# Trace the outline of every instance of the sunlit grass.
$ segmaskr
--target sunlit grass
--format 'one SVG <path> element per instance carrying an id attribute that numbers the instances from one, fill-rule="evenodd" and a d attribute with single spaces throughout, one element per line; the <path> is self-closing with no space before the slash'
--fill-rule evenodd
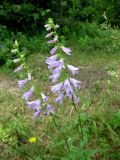
<path id="1" fill-rule="evenodd" d="M 119 156 L 119 148 L 120 136 L 119 131 L 120 127 L 119 123 L 114 129 L 114 118 L 119 109 L 120 103 L 120 89 L 119 85 L 120 79 L 120 75 L 117 77 L 113 75 L 110 75 L 108 71 L 112 71 L 116 72 L 119 71 L 120 65 L 120 53 L 116 53 L 112 54 L 99 50 L 92 53 L 74 51 L 72 56 L 69 60 L 70 64 L 72 64 L 76 66 L 80 66 L 80 70 L 77 79 L 81 80 L 82 82 L 81 90 L 78 93 L 80 98 L 80 102 L 79 106 L 82 123 L 84 134 L 84 141 L 80 141 L 81 145 L 83 145 L 85 150 L 95 150 L 96 155 L 100 159 L 115 159 Z M 10 77 L 0 72 L 0 84 L 2 84 L 0 88 L 0 125 L 4 128 L 8 128 L 7 132 L 8 136 L 4 141 L 15 145 L 18 150 L 13 152 L 13 149 L 2 143 L 3 148 L 2 151 L 2 155 L 1 155 L 3 159 L 8 159 L 9 155 L 13 159 L 24 159 L 28 156 L 25 153 L 28 153 L 32 156 L 41 158 L 41 154 L 46 159 L 50 159 L 50 157 L 56 157 L 51 159 L 60 159 L 66 155 L 65 148 L 65 144 L 63 138 L 56 129 L 53 124 L 51 117 L 40 117 L 36 120 L 33 119 L 33 112 L 28 109 L 21 98 L 22 92 L 18 90 L 17 83 L 17 78 Z M 73 149 L 79 147 L 79 143 L 77 131 L 77 122 L 75 113 L 71 101 L 67 102 L 65 101 L 63 106 L 56 106 L 56 112 L 57 120 L 62 130 L 68 139 L 70 145 Z M 44 90 L 50 96 L 50 92 L 48 87 L 50 83 L 48 77 L 48 73 L 47 66 L 44 64 L 45 56 L 40 54 L 41 53 L 37 53 L 29 56 L 27 60 L 29 66 L 31 70 L 39 93 L 39 89 Z M 29 137 L 36 137 L 36 143 L 29 143 Z"/>

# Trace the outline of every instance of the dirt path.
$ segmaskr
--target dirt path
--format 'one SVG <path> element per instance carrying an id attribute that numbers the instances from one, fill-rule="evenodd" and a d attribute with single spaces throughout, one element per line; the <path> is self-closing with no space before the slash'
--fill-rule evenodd
<path id="1" fill-rule="evenodd" d="M 104 79 L 106 76 L 106 74 L 104 70 L 99 70 L 97 69 L 93 66 L 83 66 L 83 68 L 82 66 L 78 75 L 77 74 L 78 79 L 82 80 L 84 83 L 85 87 L 87 86 L 88 88 L 89 83 L 92 84 L 92 81 Z M 17 84 L 17 80 L 13 77 L 11 77 L 6 74 L 2 72 L 0 72 L 0 92 L 3 91 L 7 91 L 11 93 L 13 95 L 19 95 L 20 93 L 20 92 L 19 88 Z"/>
<path id="2" fill-rule="evenodd" d="M 0 73 L 0 91 L 4 91 L 2 90 L 10 92 L 12 95 L 18 95 L 19 93 L 19 88 L 17 86 L 17 81 L 14 80 L 16 79 L 9 77 L 10 76 L 3 74 L 5 73 Z"/>

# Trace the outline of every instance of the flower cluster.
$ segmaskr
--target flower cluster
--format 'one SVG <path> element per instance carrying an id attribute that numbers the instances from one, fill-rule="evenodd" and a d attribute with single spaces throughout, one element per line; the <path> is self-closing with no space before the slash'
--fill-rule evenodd
<path id="1" fill-rule="evenodd" d="M 19 54 L 17 55 L 19 56 L 18 58 L 13 60 L 14 63 L 21 63 L 14 71 L 14 72 L 18 72 L 24 70 L 26 70 L 28 73 L 27 72 L 27 77 L 24 79 L 18 81 L 18 85 L 20 89 L 21 88 L 24 87 L 27 82 L 30 81 L 31 81 L 32 86 L 27 92 L 22 95 L 22 97 L 26 102 L 27 105 L 29 109 L 33 109 L 34 111 L 34 118 L 37 118 L 40 114 L 45 115 L 47 115 L 51 113 L 54 113 L 54 109 L 52 105 L 49 104 L 48 99 L 44 93 L 41 93 L 40 95 L 40 99 L 32 101 L 29 101 L 29 100 L 32 96 L 34 91 L 34 87 L 31 74 L 29 73 L 27 68 L 25 63 L 25 59 L 24 55 L 19 52 L 18 44 L 17 41 L 15 41 L 14 48 L 12 51 L 14 51 Z"/>
<path id="2" fill-rule="evenodd" d="M 51 50 L 50 52 L 51 56 L 46 58 L 46 63 L 48 66 L 48 68 L 52 74 L 49 78 L 52 82 L 54 84 L 56 84 L 55 85 L 51 87 L 51 89 L 52 93 L 56 94 L 57 92 L 58 96 L 55 101 L 60 104 L 64 103 L 63 102 L 63 99 L 68 97 L 73 98 L 74 103 L 78 103 L 79 101 L 79 100 L 75 93 L 75 89 L 79 89 L 80 87 L 81 82 L 73 78 L 77 73 L 78 73 L 79 69 L 78 67 L 74 67 L 73 65 L 67 64 L 65 63 L 62 55 L 62 53 L 66 53 L 65 54 L 70 56 L 72 51 L 71 49 L 66 47 L 60 43 L 59 42 L 59 37 L 57 33 L 57 29 L 59 28 L 57 24 L 54 24 L 52 19 L 49 19 L 48 22 L 49 23 L 45 25 L 46 31 L 49 31 L 49 33 L 44 37 L 49 38 L 51 37 L 52 39 L 47 41 L 48 44 L 52 43 L 55 45 Z M 65 73 L 64 80 L 60 81 L 59 79 L 60 79 L 62 73 Z M 69 73 L 66 74 L 66 69 L 71 73 L 73 77 L 72 77 L 69 76 Z M 58 82 L 58 84 L 57 84 L 54 83 Z"/>

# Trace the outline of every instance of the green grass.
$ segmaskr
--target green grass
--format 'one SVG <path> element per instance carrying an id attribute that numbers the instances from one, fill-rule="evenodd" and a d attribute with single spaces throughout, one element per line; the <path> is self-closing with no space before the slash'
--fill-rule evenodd
<path id="1" fill-rule="evenodd" d="M 70 154 L 66 153 L 66 142 L 62 135 L 54 124 L 51 116 L 44 117 L 40 116 L 37 120 L 34 120 L 32 111 L 28 109 L 25 103 L 21 98 L 22 95 L 30 86 L 29 82 L 25 89 L 20 90 L 17 86 L 17 81 L 19 78 L 19 74 L 16 74 L 10 69 L 4 67 L 0 69 L 0 142 L 1 140 L 0 149 L 0 159 L 4 160 L 8 159 L 13 160 L 23 160 L 27 159 L 44 160 L 108 160 L 114 160 L 119 159 L 120 155 L 120 108 L 119 110 L 120 102 L 120 89 L 119 85 L 120 81 L 120 51 L 119 47 L 120 41 L 119 42 L 120 32 L 117 30 L 108 29 L 103 31 L 97 28 L 95 34 L 91 33 L 93 32 L 89 27 L 90 23 L 88 26 L 84 25 L 89 33 L 86 37 L 86 30 L 80 31 L 76 36 L 74 32 L 66 42 L 66 46 L 71 46 L 73 51 L 72 56 L 66 56 L 64 53 L 64 58 L 67 63 L 80 67 L 79 73 L 76 77 L 77 79 L 82 81 L 81 89 L 76 93 L 79 95 L 80 101 L 78 105 L 79 113 L 77 112 L 80 116 L 83 133 L 83 139 L 81 132 L 78 135 L 78 129 L 79 121 L 71 100 L 65 100 L 63 105 L 59 106 L 54 102 L 54 98 L 51 94 L 50 90 L 51 84 L 48 78 L 49 72 L 45 63 L 45 58 L 50 55 L 47 53 L 48 47 L 42 38 L 38 38 L 38 35 L 29 39 L 20 33 L 18 40 L 21 46 L 25 45 L 26 49 L 36 52 L 26 57 L 27 64 L 31 71 L 35 85 L 37 95 L 34 94 L 33 99 L 38 99 L 40 92 L 44 92 L 48 96 L 55 107 L 55 114 L 56 120 L 68 143 L 70 148 Z M 29 137 L 36 137 L 37 139 L 36 143 L 29 143 Z M 41 42 L 40 46 L 37 44 Z"/>
<path id="2" fill-rule="evenodd" d="M 119 159 L 120 155 L 120 120 L 119 116 L 120 96 L 120 89 L 119 85 L 120 79 L 120 74 L 118 74 L 118 78 L 107 73 L 113 71 L 116 73 L 120 72 L 119 70 L 120 66 L 120 52 L 114 53 L 105 52 L 104 50 L 99 50 L 91 52 L 82 52 L 74 49 L 72 57 L 68 58 L 69 63 L 76 66 L 80 66 L 80 70 L 77 79 L 81 80 L 82 82 L 81 90 L 77 92 L 80 98 L 80 103 L 78 106 L 82 123 L 84 139 L 79 139 L 79 136 L 77 132 L 77 127 L 78 121 L 71 101 L 66 100 L 62 106 L 56 106 L 56 119 L 62 131 L 67 138 L 68 142 L 70 146 L 71 152 L 68 157 L 66 150 L 65 142 L 61 134 L 59 133 L 52 120 L 51 117 L 43 117 L 41 116 L 36 120 L 33 119 L 33 112 L 27 108 L 24 102 L 21 98 L 23 91 L 19 91 L 17 87 L 17 77 L 9 76 L 5 73 L 0 72 L 0 115 L 0 133 L 1 131 L 0 137 L 1 141 L 0 148 L 1 155 L 0 156 L 1 160 L 12 159 L 10 160 L 34 159 L 29 157 L 31 156 L 38 160 L 42 159 L 57 160 L 69 160 L 70 158 L 73 160 L 81 159 L 86 160 L 92 159 L 103 160 L 103 159 L 108 160 L 108 159 L 112 160 Z M 45 55 L 41 55 L 40 53 L 36 53 L 30 55 L 27 59 L 28 64 L 32 71 L 38 92 L 44 90 L 44 94 L 45 93 L 53 99 L 50 95 L 49 87 L 50 83 L 47 75 L 49 74 L 47 67 L 44 63 Z M 29 143 L 28 139 L 33 136 L 37 137 L 37 143 Z M 81 146 L 79 149 L 79 145 Z"/>

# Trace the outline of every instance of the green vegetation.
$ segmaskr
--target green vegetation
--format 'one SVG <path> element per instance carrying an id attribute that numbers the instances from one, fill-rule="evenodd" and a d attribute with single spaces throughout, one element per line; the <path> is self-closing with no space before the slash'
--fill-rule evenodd
<path id="1" fill-rule="evenodd" d="M 78 79 L 81 79 L 83 83 L 80 93 L 80 99 L 81 101 L 79 105 L 80 109 L 80 114 L 82 122 L 84 136 L 83 140 L 78 141 L 77 129 L 77 125 L 76 116 L 73 109 L 71 102 L 65 104 L 59 108 L 56 114 L 58 123 L 62 131 L 63 131 L 67 138 L 71 148 L 71 155 L 67 156 L 64 148 L 65 143 L 62 136 L 60 134 L 56 129 L 50 117 L 45 117 L 44 120 L 41 116 L 38 120 L 33 120 L 31 111 L 28 109 L 20 98 L 21 96 L 20 92 L 17 87 L 16 80 L 11 77 L 8 78 L 7 87 L 5 91 L 6 84 L 3 84 L 0 90 L 0 109 L 2 114 L 0 120 L 1 124 L 0 133 L 1 131 L 0 137 L 2 141 L 1 159 L 7 159 L 8 157 L 11 159 L 25 159 L 25 157 L 30 158 L 28 154 L 36 159 L 40 159 L 41 156 L 44 159 L 69 159 L 70 156 L 74 160 L 79 158 L 88 160 L 92 157 L 98 159 L 116 159 L 120 156 L 119 151 L 119 145 L 120 137 L 119 133 L 120 125 L 119 109 L 120 101 L 119 103 L 120 92 L 119 83 L 120 79 L 120 75 L 119 71 L 120 63 L 119 53 L 110 54 L 101 50 L 99 51 L 95 51 L 91 53 L 85 52 L 74 53 L 72 61 L 76 66 L 76 64 L 81 66 L 80 73 L 79 71 Z M 45 91 L 48 87 L 44 85 L 47 83 L 49 87 L 47 76 L 47 68 L 43 70 L 44 66 L 44 55 L 36 53 L 37 54 L 31 54 L 27 60 L 31 67 L 35 80 L 38 81 L 37 86 L 42 87 Z M 36 137 L 37 139 L 36 143 L 32 143 L 28 142 L 30 137 Z M 2 77 L 2 72 L 0 78 L 3 82 L 8 77 Z M 80 144 L 82 149 L 79 149 L 79 142 Z M 15 146 L 16 148 L 11 147 L 11 145 Z M 43 68 L 39 67 L 43 65 Z"/>
<path id="2" fill-rule="evenodd" d="M 119 26 L 120 24 L 120 16 L 119 18 L 120 12 L 119 8 L 120 6 L 120 1 L 118 0 L 57 0 L 59 1 L 54 0 L 50 1 L 50 0 L 46 1 L 42 0 L 35 0 L 37 1 L 31 0 L 25 0 L 17 1 L 19 0 L 14 1 L 10 0 L 4 0 L 0 2 L 0 21 L 2 25 L 6 25 L 13 31 L 21 31 L 33 33 L 40 31 L 44 24 L 47 18 L 52 16 L 60 24 L 69 27 L 73 25 L 75 21 L 82 22 L 90 22 L 94 21 L 99 24 L 103 23 L 106 20 L 103 18 L 107 17 L 107 22 L 113 26 Z"/>
<path id="3" fill-rule="evenodd" d="M 10 0 L 3 0 L 0 4 L 0 82 L 0 160 L 57 160 L 119 160 L 120 156 L 120 72 L 120 28 L 119 30 L 120 20 L 120 4 L 119 0 L 64 0 L 58 1 L 54 0 L 50 1 L 39 0 L 19 1 L 14 2 Z M 70 148 L 70 153 L 66 153 L 66 143 L 58 129 L 50 116 L 41 116 L 37 119 L 32 118 L 33 113 L 26 105 L 21 97 L 24 91 L 20 90 L 17 84 L 19 74 L 12 73 L 16 66 L 13 62 L 17 55 L 12 51 L 14 42 L 17 40 L 19 44 L 19 49 L 25 56 L 26 62 L 30 69 L 36 86 L 36 91 L 43 90 L 49 97 L 51 84 L 48 78 L 49 72 L 45 63 L 46 56 L 49 56 L 49 45 L 46 44 L 45 36 L 44 25 L 48 17 L 54 18 L 57 24 L 60 24 L 60 34 L 65 46 L 70 46 L 72 50 L 72 56 L 67 59 L 69 63 L 80 67 L 79 74 L 77 75 L 77 79 L 82 81 L 81 88 L 78 93 L 81 102 L 78 105 L 79 112 L 76 114 L 71 101 L 65 100 L 64 104 L 60 106 L 53 102 L 55 107 L 55 113 L 56 121 L 60 129 L 65 136 Z M 80 123 L 77 119 L 77 114 L 80 115 L 81 123 L 83 131 L 83 138 L 80 130 L 80 135 L 78 135 L 78 128 Z M 52 101 L 54 97 L 50 97 Z"/>
<path id="4" fill-rule="evenodd" d="M 92 52 L 95 50 L 97 50 L 101 49 L 106 52 L 113 53 L 115 52 L 119 52 L 120 43 L 119 38 L 120 40 L 120 31 L 117 29 L 112 29 L 108 24 L 104 23 L 99 27 L 99 26 L 94 23 L 76 23 L 78 24 L 74 24 L 75 31 L 72 31 L 72 29 L 65 26 L 61 31 L 63 39 L 64 42 L 68 45 L 72 47 L 75 52 L 84 51 Z M 17 39 L 19 43 L 20 47 L 20 51 L 24 52 L 27 56 L 33 53 L 41 52 L 43 55 L 49 52 L 48 46 L 46 44 L 44 36 L 45 36 L 45 32 L 39 33 L 33 36 L 29 36 L 18 31 L 16 35 L 14 32 L 9 32 L 6 28 L 6 27 L 1 26 L 0 29 L 0 35 L 1 33 L 0 42 L 0 49 L 1 47 L 0 54 L 0 64 L 5 64 L 8 68 L 13 66 L 12 59 L 16 58 L 15 57 L 14 53 L 11 53 L 12 47 L 15 40 Z"/>

